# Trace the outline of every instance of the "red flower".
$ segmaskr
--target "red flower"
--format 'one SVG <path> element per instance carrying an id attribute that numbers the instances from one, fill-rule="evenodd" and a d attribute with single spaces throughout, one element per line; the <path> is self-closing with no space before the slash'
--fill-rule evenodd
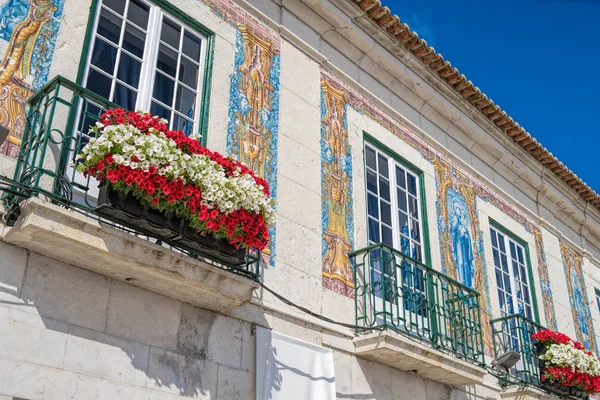
<path id="1" fill-rule="evenodd" d="M 104 157 L 107 164 L 112 165 L 114 161 L 113 155 L 109 153 L 104 156 Z"/>
<path id="2" fill-rule="evenodd" d="M 168 203 L 173 203 L 176 199 L 174 195 L 169 195 L 167 199 Z"/>
<path id="3" fill-rule="evenodd" d="M 152 204 L 156 205 L 157 204 L 159 203 L 159 199 L 157 197 L 153 197 L 155 198 L 152 198 Z"/>
<path id="4" fill-rule="evenodd" d="M 210 215 L 211 219 L 214 219 L 218 217 L 218 214 L 219 216 L 218 210 L 214 209 L 210 212 Z"/>

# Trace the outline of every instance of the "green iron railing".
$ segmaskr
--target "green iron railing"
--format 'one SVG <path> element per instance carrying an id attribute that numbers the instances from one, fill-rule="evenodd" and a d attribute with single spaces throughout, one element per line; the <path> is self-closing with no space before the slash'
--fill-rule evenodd
<path id="1" fill-rule="evenodd" d="M 107 221 L 111 221 L 105 216 L 94 215 L 99 182 L 89 177 L 85 178 L 72 167 L 77 155 L 89 140 L 89 127 L 97 122 L 104 111 L 118 106 L 96 94 L 58 75 L 30 98 L 27 119 L 14 177 L 15 185 L 10 189 L 12 194 L 4 198 L 7 209 L 17 211 L 12 213 L 14 219 L 18 214 L 18 203 L 25 197 L 42 195 L 55 203 L 68 208 L 75 208 Z M 128 231 L 151 237 L 191 256 L 218 261 L 205 254 L 200 254 L 178 244 L 174 244 L 163 238 L 158 237 L 118 221 L 112 221 Z M 240 273 L 255 279 L 259 278 L 259 257 L 254 254 L 247 254 L 245 266 L 222 266 L 235 272 Z M 23 196 L 14 195 L 21 189 Z"/>
<path id="2" fill-rule="evenodd" d="M 380 243 L 349 253 L 354 265 L 354 274 L 356 317 L 356 324 L 367 329 L 375 328 L 390 329 L 425 341 L 438 350 L 452 353 L 457 357 L 484 366 L 484 349 L 478 293 L 438 271 L 434 270 L 419 262 L 384 244 Z"/>
<path id="3" fill-rule="evenodd" d="M 527 383 L 541 388 L 541 381 L 538 356 L 535 349 L 535 342 L 532 337 L 533 334 L 546 328 L 531 320 L 519 314 L 516 314 L 490 320 L 495 356 L 496 358 L 510 351 L 519 353 L 521 357 L 519 362 L 508 371 L 504 380 L 504 384 L 515 383 Z"/>

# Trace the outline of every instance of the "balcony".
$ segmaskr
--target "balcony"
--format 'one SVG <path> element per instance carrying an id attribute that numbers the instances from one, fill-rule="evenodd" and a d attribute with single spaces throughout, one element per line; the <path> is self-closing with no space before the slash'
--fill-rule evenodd
<path id="1" fill-rule="evenodd" d="M 355 265 L 355 290 L 356 324 L 364 328 L 354 340 L 357 356 L 379 362 L 404 371 L 413 371 L 425 378 L 456 387 L 482 382 L 484 374 L 484 352 L 478 293 L 441 273 L 383 244 L 377 244 L 348 254 Z"/>
<path id="2" fill-rule="evenodd" d="M 499 383 L 508 388 L 502 394 L 502 399 L 517 399 L 528 400 L 553 399 L 564 396 L 560 393 L 554 393 L 552 388 L 542 383 L 538 356 L 535 347 L 535 340 L 531 337 L 535 333 L 546 328 L 519 314 L 514 314 L 490 321 L 492 330 L 495 358 L 510 351 L 520 353 L 520 361 L 506 372 Z"/>
<path id="3" fill-rule="evenodd" d="M 81 175 L 71 166 L 76 156 L 89 139 L 87 128 L 96 122 L 105 110 L 118 106 L 58 75 L 29 100 L 29 113 L 13 180 L 4 179 L 5 192 L 4 201 L 7 212 L 5 216 L 7 224 L 2 240 L 59 260 L 187 302 L 219 312 L 241 305 L 251 299 L 253 290 L 258 287 L 259 269 L 258 257 L 247 253 L 245 263 L 230 265 L 222 259 L 186 246 L 177 235 L 162 236 L 110 218 L 97 212 L 98 181 Z"/>

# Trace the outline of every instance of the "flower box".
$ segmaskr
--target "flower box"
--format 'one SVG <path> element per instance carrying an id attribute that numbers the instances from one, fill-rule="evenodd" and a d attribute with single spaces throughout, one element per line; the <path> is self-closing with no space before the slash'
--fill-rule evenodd
<path id="1" fill-rule="evenodd" d="M 121 109 L 108 110 L 91 130 L 92 138 L 79 155 L 76 167 L 79 172 L 93 177 L 101 182 L 100 196 L 96 211 L 138 229 L 143 232 L 181 245 L 232 266 L 244 263 L 245 250 L 263 250 L 269 242 L 269 229 L 275 222 L 274 202 L 270 197 L 268 183 L 240 162 L 207 149 L 196 140 L 178 131 L 168 130 L 166 120 L 140 112 L 127 112 Z"/>
<path id="2" fill-rule="evenodd" d="M 542 387 L 556 394 L 575 399 L 588 399 L 588 395 L 600 392 L 600 360 L 587 350 L 578 342 L 574 341 L 566 335 L 548 330 L 538 331 L 532 336 L 535 341 L 535 349 L 539 359 L 539 367 Z"/>
<path id="3" fill-rule="evenodd" d="M 245 250 L 241 248 L 236 248 L 225 239 L 219 239 L 201 234 L 190 228 L 185 220 L 175 216 L 171 213 L 162 213 L 142 204 L 132 195 L 116 191 L 104 182 L 100 187 L 97 205 L 95 211 L 112 219 L 137 228 L 142 232 L 154 236 L 164 238 L 175 244 L 179 244 L 230 266 L 242 265 L 245 261 Z"/>

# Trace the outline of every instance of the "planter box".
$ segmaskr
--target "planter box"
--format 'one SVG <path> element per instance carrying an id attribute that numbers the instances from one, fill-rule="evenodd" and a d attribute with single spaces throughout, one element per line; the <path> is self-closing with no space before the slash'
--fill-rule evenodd
<path id="1" fill-rule="evenodd" d="M 542 377 L 546 368 L 546 361 L 538 358 L 540 378 L 541 386 L 554 393 L 559 394 L 563 396 L 575 399 L 587 399 L 589 398 L 587 394 L 581 390 L 573 387 L 566 387 L 561 384 L 557 382 L 550 382 L 541 380 L 541 376 Z M 546 350 L 544 345 L 540 342 L 535 342 L 535 350 L 538 357 L 544 354 Z"/>
<path id="2" fill-rule="evenodd" d="M 202 234 L 189 227 L 186 221 L 169 213 L 165 214 L 141 204 L 134 196 L 113 190 L 108 184 L 102 183 L 100 187 L 97 206 L 95 210 L 100 214 L 129 226 L 134 227 L 146 234 L 166 240 L 174 244 L 182 246 L 229 266 L 238 266 L 245 263 L 245 250 L 236 248 L 225 239 L 216 239 Z"/>

